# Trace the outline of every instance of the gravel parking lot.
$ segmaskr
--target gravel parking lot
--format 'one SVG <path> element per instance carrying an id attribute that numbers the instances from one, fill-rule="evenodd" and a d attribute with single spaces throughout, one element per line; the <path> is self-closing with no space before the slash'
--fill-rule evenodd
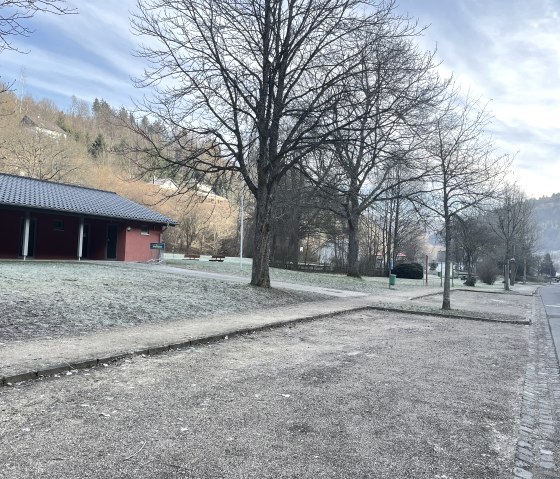
<path id="1" fill-rule="evenodd" d="M 279 306 L 321 299 L 326 296 L 308 292 L 258 289 L 242 284 L 163 273 L 149 268 L 131 268 L 121 264 L 112 265 L 69 262 L 0 262 L 0 344 L 18 340 L 66 336 L 119 326 L 133 326 L 137 324 L 209 315 L 219 311 L 224 313 L 273 306 Z"/>
<path id="2" fill-rule="evenodd" d="M 136 358 L 116 366 L 75 373 L 67 377 L 31 382 L 0 390 L 0 461 L 6 479 L 74 477 L 87 478 L 151 478 L 155 477 L 230 478 L 511 478 L 522 384 L 526 364 L 528 327 L 368 311 L 236 338 L 210 345 L 149 358 Z"/>

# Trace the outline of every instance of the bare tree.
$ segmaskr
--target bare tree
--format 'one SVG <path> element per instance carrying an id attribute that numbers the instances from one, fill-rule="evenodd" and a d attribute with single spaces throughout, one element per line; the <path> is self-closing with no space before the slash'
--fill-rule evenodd
<path id="1" fill-rule="evenodd" d="M 47 13 L 60 15 L 76 13 L 76 10 L 68 6 L 64 0 L 0 0 L 0 53 L 5 50 L 18 50 L 16 46 L 12 43 L 12 38 L 19 36 L 28 37 L 34 32 L 26 23 L 38 13 Z"/>
<path id="2" fill-rule="evenodd" d="M 435 119 L 430 137 L 427 141 L 426 148 L 429 159 L 429 194 L 418 197 L 422 206 L 443 222 L 443 232 L 446 254 L 442 310 L 451 309 L 450 292 L 452 221 L 460 214 L 482 208 L 487 201 L 496 196 L 496 192 L 509 165 L 508 157 L 495 155 L 493 143 L 485 131 L 490 121 L 490 116 L 485 108 L 481 108 L 468 97 L 462 98 L 457 92 L 450 100 Z"/>
<path id="3" fill-rule="evenodd" d="M 357 35 L 356 42 L 365 42 L 364 52 L 358 73 L 347 80 L 348 85 L 343 94 L 349 97 L 338 109 L 332 120 L 338 127 L 331 137 L 328 150 L 316 155 L 308 166 L 317 185 L 329 200 L 327 204 L 348 223 L 348 275 L 359 277 L 359 234 L 360 216 L 375 202 L 386 201 L 401 196 L 406 189 L 404 185 L 417 180 L 423 176 L 424 170 L 417 168 L 419 141 L 418 129 L 428 118 L 427 112 L 441 102 L 448 83 L 440 80 L 436 72 L 432 53 L 421 53 L 412 41 L 422 32 L 415 23 L 406 18 L 400 18 L 381 26 L 374 40 Z"/>
<path id="4" fill-rule="evenodd" d="M 298 263 L 300 258 L 300 242 L 312 236 L 319 236 L 323 225 L 323 215 L 318 206 L 320 201 L 313 187 L 300 172 L 294 169 L 284 176 L 279 185 L 273 210 L 271 257 L 276 263 Z"/>
<path id="5" fill-rule="evenodd" d="M 23 36 L 27 37 L 31 35 L 33 31 L 27 24 L 27 21 L 34 17 L 38 13 L 48 13 L 60 15 L 77 13 L 75 9 L 67 6 L 65 0 L 0 0 L 0 54 L 5 50 L 12 50 L 19 51 L 12 41 L 13 37 Z M 9 90 L 13 83 L 4 83 L 0 82 L 0 94 L 4 93 Z"/>
<path id="6" fill-rule="evenodd" d="M 495 238 L 485 218 L 480 215 L 467 216 L 463 215 L 457 215 L 453 224 L 453 237 L 461 258 L 467 269 L 467 285 L 473 285 L 473 275 L 476 264 L 483 255 L 488 253 L 495 248 L 496 244 Z"/>
<path id="7" fill-rule="evenodd" d="M 55 139 L 47 135 L 35 132 L 24 131 L 15 131 L 6 142 L 0 148 L 0 163 L 2 170 L 17 174 L 50 181 L 62 181 L 78 169 L 78 165 L 71 159 L 71 152 L 65 140 Z"/>
<path id="8" fill-rule="evenodd" d="M 193 173 L 209 182 L 225 173 L 240 175 L 255 198 L 255 235 L 251 285 L 270 287 L 268 268 L 272 210 L 276 189 L 281 178 L 342 125 L 330 122 L 331 113 L 342 101 L 340 91 L 347 78 L 357 73 L 364 53 L 355 43 L 355 32 L 374 32 L 379 24 L 392 21 L 394 1 L 339 0 L 138 0 L 139 12 L 133 20 L 134 29 L 149 40 L 139 53 L 152 67 L 138 85 L 155 89 L 154 97 L 143 105 L 143 109 L 161 122 L 167 136 L 164 142 L 155 141 L 141 128 L 136 129 L 151 145 L 146 151 L 151 159 L 148 171 L 166 171 L 178 180 L 180 193 L 193 186 Z"/>
<path id="9" fill-rule="evenodd" d="M 510 270 L 512 259 L 516 260 L 516 253 L 523 254 L 523 246 L 516 252 L 515 244 L 526 243 L 525 247 L 529 246 L 531 240 L 532 218 L 532 204 L 528 201 L 524 192 L 516 185 L 507 184 L 502 188 L 501 199 L 501 205 L 493 211 L 493 221 L 490 223 L 493 230 L 503 243 L 504 249 L 504 265 L 505 269 L 504 286 L 505 290 L 510 290 L 511 275 Z"/>

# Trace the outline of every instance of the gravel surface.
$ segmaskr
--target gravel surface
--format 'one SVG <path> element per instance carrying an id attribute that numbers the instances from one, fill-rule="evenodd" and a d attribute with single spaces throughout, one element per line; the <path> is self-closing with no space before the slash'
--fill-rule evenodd
<path id="1" fill-rule="evenodd" d="M 249 285 L 163 273 L 147 268 L 128 268 L 124 266 L 69 262 L 0 262 L 0 344 L 18 340 L 66 336 L 119 326 L 127 326 L 168 320 L 203 316 L 220 312 L 231 312 L 286 305 L 328 298 L 320 294 L 308 292 L 253 288 Z"/>
<path id="2" fill-rule="evenodd" d="M 511 478 L 522 382 L 526 364 L 528 327 L 374 312 L 362 312 L 243 337 L 147 359 L 136 358 L 125 363 L 53 379 L 31 382 L 0 390 L 0 461 L 4 478 L 142 478 L 165 477 L 200 478 L 504 478 Z"/>

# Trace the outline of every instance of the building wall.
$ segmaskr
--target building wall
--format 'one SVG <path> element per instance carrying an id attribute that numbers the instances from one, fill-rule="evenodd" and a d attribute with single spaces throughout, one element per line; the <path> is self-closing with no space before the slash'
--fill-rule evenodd
<path id="1" fill-rule="evenodd" d="M 158 257 L 156 250 L 150 250 L 150 243 L 161 242 L 162 227 L 158 225 L 129 221 L 114 221 L 91 218 L 84 218 L 84 224 L 90 227 L 86 229 L 88 235 L 84 242 L 83 258 L 93 260 L 107 260 L 107 225 L 112 223 L 117 225 L 117 261 L 127 261 L 144 262 Z M 35 259 L 77 259 L 78 240 L 80 220 L 78 216 L 64 215 L 36 212 L 31 212 L 30 217 L 36 220 L 36 226 Z M 0 209 L 0 259 L 18 259 L 21 241 L 21 225 L 25 215 L 24 211 L 5 209 Z M 142 234 L 142 226 L 149 226 L 149 235 Z"/>
<path id="2" fill-rule="evenodd" d="M 146 262 L 151 259 L 155 259 L 159 256 L 157 250 L 150 250 L 150 243 L 160 242 L 162 229 L 160 225 L 145 224 L 137 223 L 126 225 L 131 228 L 130 231 L 125 229 L 126 237 L 126 252 L 124 257 L 124 261 Z M 143 235 L 142 232 L 141 225 L 148 226 L 149 230 L 149 235 Z"/>
<path id="3" fill-rule="evenodd" d="M 20 242 L 21 240 L 20 235 L 22 218 L 26 217 L 24 211 L 6 210 L 0 210 L 0 258 L 7 259 L 17 258 L 19 254 Z"/>

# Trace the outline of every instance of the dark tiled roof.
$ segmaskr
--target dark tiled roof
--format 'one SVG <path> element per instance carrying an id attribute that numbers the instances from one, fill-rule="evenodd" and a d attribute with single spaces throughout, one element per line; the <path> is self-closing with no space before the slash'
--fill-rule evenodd
<path id="1" fill-rule="evenodd" d="M 0 174 L 0 205 L 16 206 L 72 213 L 88 216 L 134 220 L 142 221 L 160 224 L 176 224 L 173 220 L 157 212 L 116 194 L 112 192 L 64 184 L 5 174 Z"/>

